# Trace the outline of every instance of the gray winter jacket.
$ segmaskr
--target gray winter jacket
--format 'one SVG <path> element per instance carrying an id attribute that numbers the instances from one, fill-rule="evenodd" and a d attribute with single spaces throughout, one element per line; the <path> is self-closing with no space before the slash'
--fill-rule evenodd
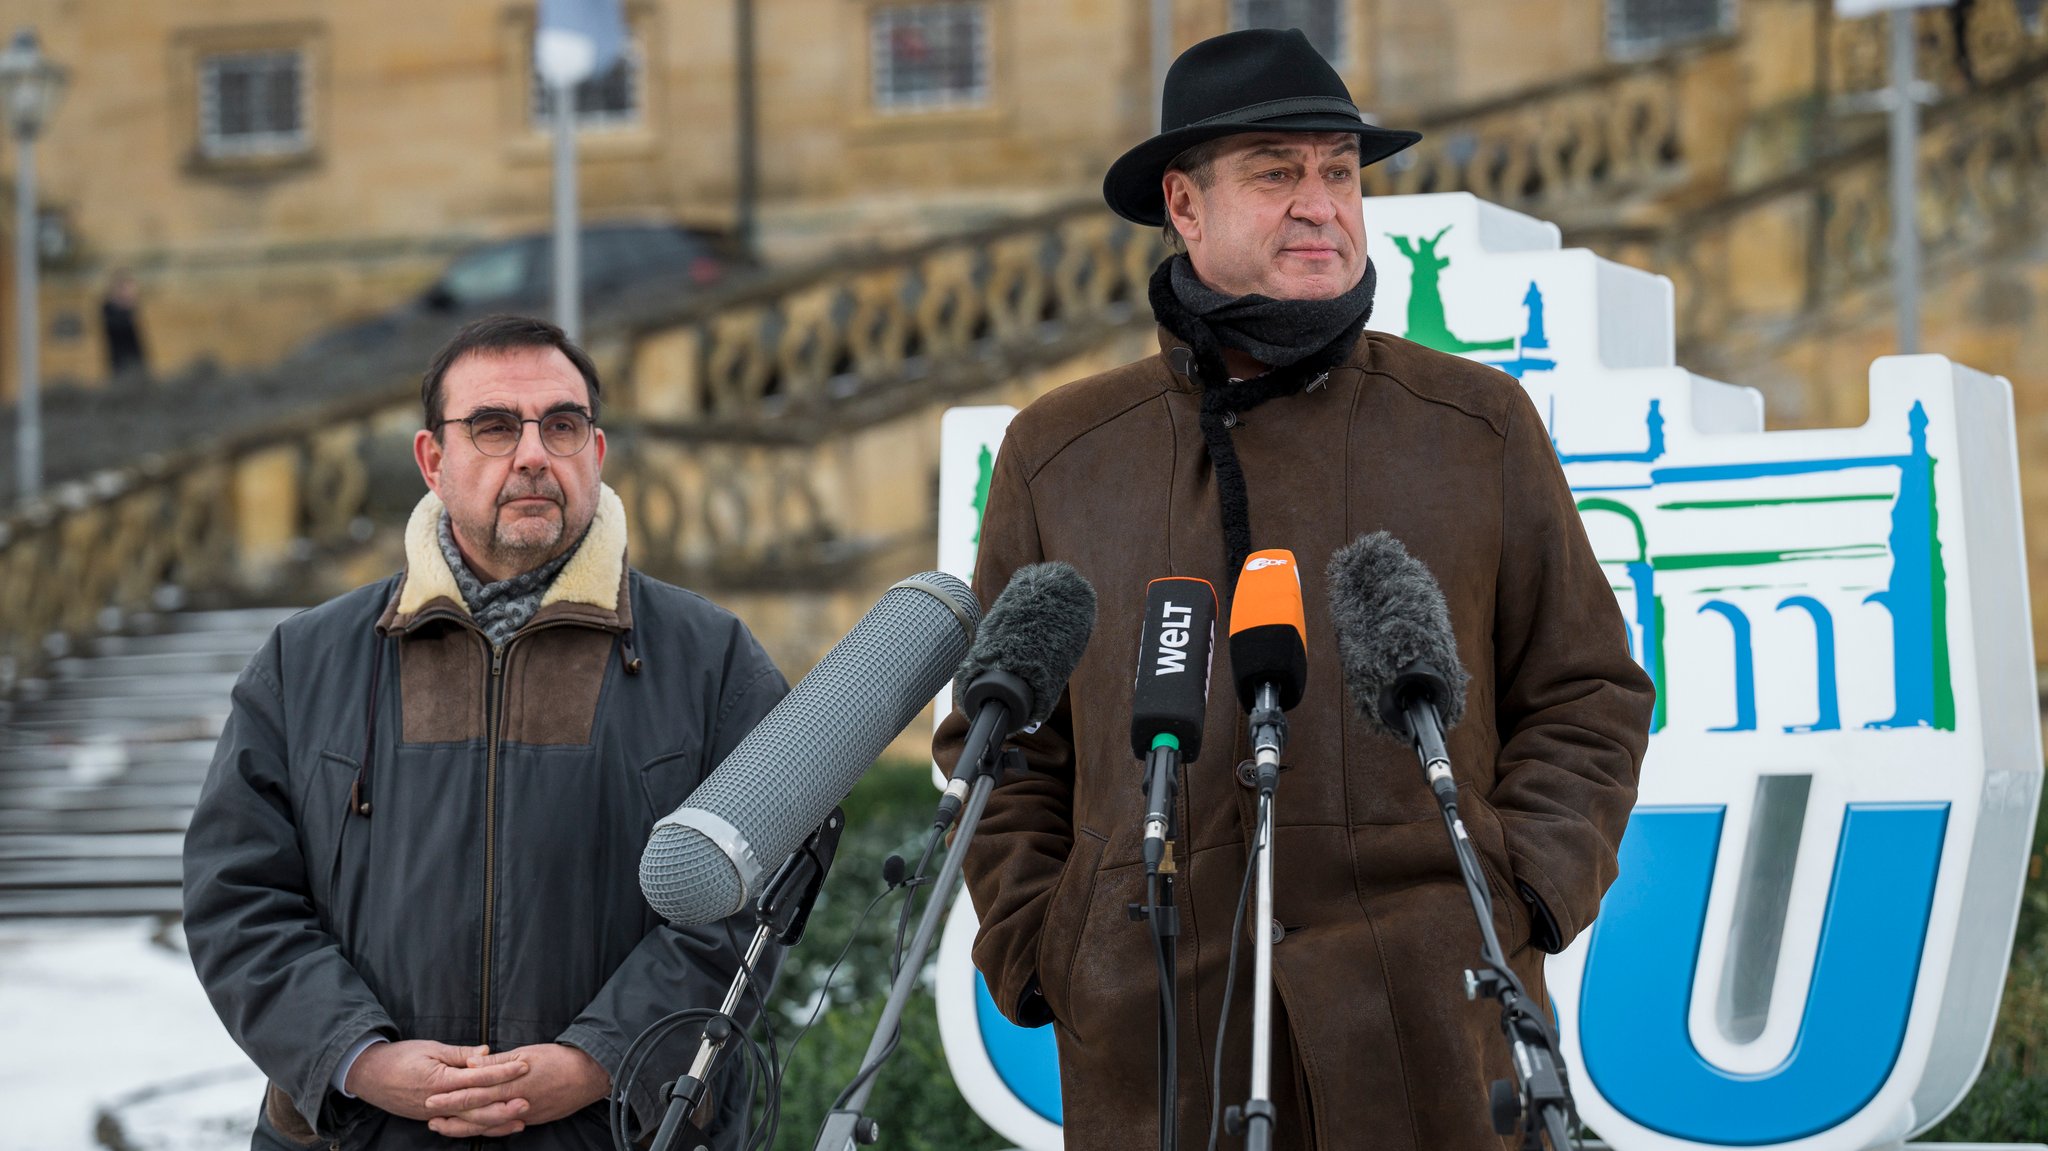
<path id="1" fill-rule="evenodd" d="M 555 1040 L 583 1049 L 619 1079 L 621 1056 L 645 1027 L 674 1010 L 717 1007 L 754 927 L 748 915 L 705 928 L 671 929 L 646 907 L 638 887 L 638 861 L 654 820 L 673 809 L 787 691 L 786 681 L 740 621 L 697 595 L 650 579 L 625 566 L 625 511 L 607 487 L 588 535 L 529 623 L 497 650 L 472 623 L 435 538 L 442 505 L 429 495 L 407 527 L 407 572 L 286 620 L 244 672 L 185 842 L 185 928 L 197 974 L 229 1031 L 271 1081 L 256 1146 L 447 1147 L 451 1141 L 329 1088 L 340 1061 L 364 1035 L 510 1048 Z M 519 1149 L 610 1147 L 603 1103 L 492 1144 Z M 636 1082 L 635 1129 L 659 1119 L 658 1085 L 679 1073 L 695 1044 L 673 1041 Z M 738 1146 L 747 1106 L 734 1073 L 717 1094 L 716 1146 Z"/>

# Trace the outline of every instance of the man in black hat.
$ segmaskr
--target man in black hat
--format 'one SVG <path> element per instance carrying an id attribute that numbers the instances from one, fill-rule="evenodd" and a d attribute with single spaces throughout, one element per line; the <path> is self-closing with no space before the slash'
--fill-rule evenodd
<path id="1" fill-rule="evenodd" d="M 1158 981 L 1149 928 L 1125 912 L 1143 898 L 1141 774 L 1126 739 L 1147 581 L 1167 574 L 1208 578 L 1228 608 L 1234 577 L 1253 548 L 1291 548 L 1304 572 L 1310 665 L 1305 696 L 1290 716 L 1289 766 L 1276 798 L 1277 923 L 1243 926 L 1275 935 L 1272 1085 L 1277 1147 L 1453 1151 L 1500 1146 L 1488 1120 L 1488 1082 L 1512 1075 L 1495 1005 L 1466 1001 L 1460 973 L 1480 958 L 1479 931 L 1433 799 L 1408 748 L 1367 728 L 1344 693 L 1327 597 L 1316 579 L 1335 551 L 1365 532 L 1389 530 L 1440 580 L 1470 688 L 1468 713 L 1449 738 L 1466 823 L 1492 888 L 1496 929 L 1521 980 L 1540 998 L 1543 959 L 1587 928 L 1610 881 L 1647 739 L 1654 689 L 1630 656 L 1619 606 L 1588 543 L 1544 426 L 1516 381 L 1492 369 L 1365 328 L 1374 292 L 1358 172 L 1419 138 L 1365 124 L 1340 79 L 1298 31 L 1249 30 L 1191 47 L 1167 74 L 1162 132 L 1118 160 L 1104 182 L 1108 204 L 1127 219 L 1165 227 L 1176 250 L 1151 280 L 1161 354 L 1054 390 L 1016 417 L 995 463 L 974 584 L 988 603 L 1022 564 L 1066 559 L 1092 580 L 1100 600 L 1097 635 L 1052 719 L 1019 740 L 1032 767 L 995 791 L 966 867 L 982 926 L 973 954 L 1001 1011 L 1022 1025 L 1056 1025 L 1068 1149 L 1158 1145 Z M 1235 765 L 1250 756 L 1244 717 L 1222 691 L 1211 697 L 1200 760 L 1185 769 L 1178 810 L 1177 1143 L 1203 1148 L 1216 1112 L 1248 1098 L 1252 947 L 1231 947 L 1256 802 Z M 955 713 L 934 745 L 949 768 L 968 727 Z M 1218 645 L 1214 681 L 1229 684 L 1228 649 Z"/>

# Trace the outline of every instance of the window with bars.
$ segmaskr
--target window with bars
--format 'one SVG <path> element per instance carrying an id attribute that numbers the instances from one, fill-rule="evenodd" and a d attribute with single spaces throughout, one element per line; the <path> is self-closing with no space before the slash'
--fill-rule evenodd
<path id="1" fill-rule="evenodd" d="M 637 124 L 641 118 L 641 65 L 637 47 L 630 44 L 609 69 L 578 84 L 574 90 L 574 107 L 579 127 L 616 127 Z M 548 128 L 553 122 L 553 93 L 537 72 L 530 68 L 530 82 L 532 119 L 535 127 Z"/>
<path id="2" fill-rule="evenodd" d="M 200 60 L 200 144 L 202 154 L 209 157 L 238 157 L 280 155 L 306 151 L 311 145 L 306 113 L 305 53 L 297 49 L 210 55 Z"/>
<path id="3" fill-rule="evenodd" d="M 1299 28 L 1324 58 L 1335 66 L 1341 66 L 1344 60 L 1345 4 L 1340 0 L 1231 0 L 1231 25 L 1233 30 L 1252 28 Z"/>
<path id="4" fill-rule="evenodd" d="M 1732 32 L 1736 26 L 1735 0 L 1607 0 L 1607 41 L 1610 55 L 1617 58 L 1642 58 L 1679 43 Z"/>
<path id="5" fill-rule="evenodd" d="M 878 7 L 871 12 L 870 43 L 873 106 L 883 112 L 904 112 L 988 106 L 990 99 L 989 31 L 987 3 L 977 2 L 936 3 Z"/>

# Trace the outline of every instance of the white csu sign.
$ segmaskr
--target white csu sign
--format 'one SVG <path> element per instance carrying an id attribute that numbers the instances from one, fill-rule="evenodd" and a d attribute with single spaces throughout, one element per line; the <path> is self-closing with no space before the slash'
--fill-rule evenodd
<path id="1" fill-rule="evenodd" d="M 1965 1095 L 1985 1058 L 2010 950 L 2043 776 L 2010 385 L 1937 356 L 1885 357 L 1871 368 L 1869 421 L 1854 429 L 1764 432 L 1760 395 L 1676 367 L 1670 282 L 1560 245 L 1556 227 L 1461 194 L 1375 198 L 1365 205 L 1369 242 L 1380 275 L 1375 327 L 1495 366 L 1519 380 L 1543 416 L 1640 661 L 1660 690 L 1638 804 L 1621 848 L 1621 871 L 1594 926 L 1546 968 L 1582 1118 L 1619 1151 L 1744 1147 L 1847 1151 L 1893 1146 L 1931 1127 Z M 1059 1147 L 1059 1088 L 1051 1030 L 1024 1031 L 1001 1019 L 968 958 L 975 918 L 964 899 L 955 909 L 940 951 L 939 1009 L 949 1060 L 965 1097 L 999 1133 L 1034 1151 Z M 940 495 L 940 566 L 967 578 L 987 480 L 1010 408 L 971 408 L 947 414 Z"/>

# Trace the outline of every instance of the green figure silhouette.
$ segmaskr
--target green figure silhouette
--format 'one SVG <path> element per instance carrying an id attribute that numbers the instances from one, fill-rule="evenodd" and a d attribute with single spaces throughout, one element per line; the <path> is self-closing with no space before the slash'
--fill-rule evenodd
<path id="1" fill-rule="evenodd" d="M 1404 334 L 1406 338 L 1440 351 L 1457 354 L 1479 351 L 1511 350 L 1516 346 L 1513 338 L 1482 342 L 1466 341 L 1453 334 L 1448 327 L 1440 283 L 1441 272 L 1450 264 L 1449 258 L 1437 256 L 1436 246 L 1451 227 L 1447 226 L 1432 237 L 1426 239 L 1388 234 L 1401 253 L 1411 263 L 1411 286 L 1408 304 L 1408 329 Z"/>
<path id="2" fill-rule="evenodd" d="M 985 515 L 986 503 L 992 482 L 992 473 L 993 455 L 986 444 L 980 450 L 978 461 L 978 477 L 972 503 L 976 516 L 976 529 L 971 542 L 978 547 L 981 531 L 981 525 Z"/>

